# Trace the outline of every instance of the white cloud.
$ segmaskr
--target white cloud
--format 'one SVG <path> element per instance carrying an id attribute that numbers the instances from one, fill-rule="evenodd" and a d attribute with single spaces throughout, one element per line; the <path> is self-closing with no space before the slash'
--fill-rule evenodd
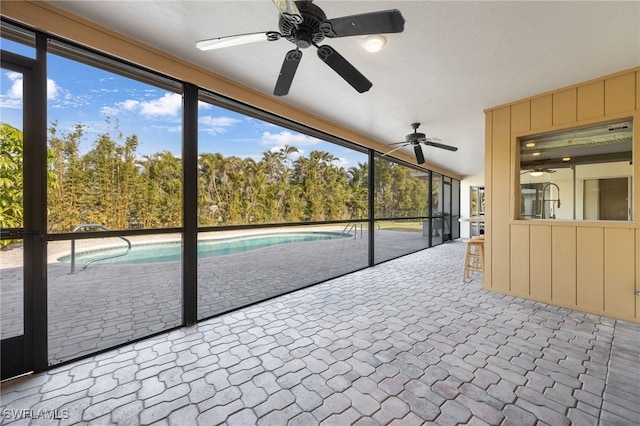
<path id="1" fill-rule="evenodd" d="M 23 85 L 22 74 L 14 72 L 6 72 L 5 74 L 11 82 L 8 89 L 5 93 L 0 94 L 0 107 L 14 109 L 18 109 L 22 107 L 22 97 Z"/>
<path id="2" fill-rule="evenodd" d="M 53 100 L 57 99 L 59 95 L 63 92 L 62 88 L 53 80 L 49 78 L 47 78 L 47 99 L 49 100 Z"/>
<path id="3" fill-rule="evenodd" d="M 134 111 L 140 104 L 140 102 L 136 100 L 127 100 L 119 103 L 118 106 L 127 111 Z"/>
<path id="4" fill-rule="evenodd" d="M 294 133 L 287 131 L 283 131 L 279 133 L 263 132 L 261 140 L 261 145 L 270 147 L 273 152 L 275 147 L 278 150 L 286 145 L 298 147 L 303 146 L 313 146 L 321 143 L 322 141 L 316 138 L 306 135 L 298 133 Z"/>
<path id="5" fill-rule="evenodd" d="M 117 115 L 123 112 L 139 114 L 148 118 L 161 117 L 178 117 L 182 109 L 182 95 L 174 93 L 165 93 L 162 97 L 146 101 L 142 101 L 131 99 L 119 102 L 112 106 L 105 106 L 101 107 L 102 113 L 110 116 Z"/>
<path id="6" fill-rule="evenodd" d="M 12 99 L 22 99 L 23 89 L 23 83 L 22 74 L 15 72 L 10 72 L 6 75 L 12 82 L 12 83 L 7 93 L 7 96 Z"/>
<path id="7" fill-rule="evenodd" d="M 129 102 L 131 101 L 125 101 L 131 108 L 140 107 L 140 114 L 147 117 L 164 116 L 176 116 L 180 114 L 182 107 L 182 97 L 180 94 L 172 93 L 166 93 L 164 96 L 158 99 L 136 103 L 138 101 Z"/>
<path id="8" fill-rule="evenodd" d="M 5 74 L 11 82 L 10 86 L 5 94 L 1 94 L 1 100 L 0 104 L 4 107 L 11 108 L 22 108 L 23 88 L 23 74 L 16 72 L 8 72 Z M 58 99 L 64 91 L 53 79 L 47 78 L 47 99 L 50 101 Z M 70 97 L 67 93 L 65 97 Z"/>
<path id="9" fill-rule="evenodd" d="M 212 117 L 214 116 L 206 116 L 199 119 L 200 129 L 202 131 L 213 135 L 218 134 L 224 133 L 231 127 L 241 120 L 232 117 L 226 116 Z"/>

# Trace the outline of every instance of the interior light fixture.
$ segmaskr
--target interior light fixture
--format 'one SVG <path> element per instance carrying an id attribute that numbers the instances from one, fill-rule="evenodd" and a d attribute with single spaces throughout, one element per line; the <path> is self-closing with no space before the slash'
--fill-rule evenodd
<path id="1" fill-rule="evenodd" d="M 386 43 L 386 38 L 381 35 L 369 35 L 362 40 L 361 44 L 365 50 L 371 53 L 374 53 L 379 51 L 383 48 Z"/>
<path id="2" fill-rule="evenodd" d="M 571 159 L 571 157 L 563 157 L 562 160 L 566 162 L 566 161 L 570 161 Z"/>
<path id="3" fill-rule="evenodd" d="M 539 156 L 542 154 L 540 152 L 536 152 L 531 154 L 534 156 Z"/>
<path id="4" fill-rule="evenodd" d="M 526 147 L 529 148 L 534 147 L 536 145 L 535 142 L 530 142 L 526 144 Z"/>
<path id="5" fill-rule="evenodd" d="M 531 174 L 530 175 L 534 177 L 538 177 L 543 175 L 545 173 L 541 171 L 533 171 L 529 173 Z"/>

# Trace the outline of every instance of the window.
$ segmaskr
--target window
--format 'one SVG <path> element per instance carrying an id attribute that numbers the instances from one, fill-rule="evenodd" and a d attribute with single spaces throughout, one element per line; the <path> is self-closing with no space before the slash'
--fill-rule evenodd
<path id="1" fill-rule="evenodd" d="M 318 136 L 304 133 L 216 105 L 219 100 L 203 91 L 198 112 L 199 181 L 198 196 L 198 222 L 201 227 L 366 219 L 368 214 L 367 157 L 365 153 L 327 141 Z"/>
<path id="2" fill-rule="evenodd" d="M 47 244 L 47 287 L 48 363 L 53 365 L 178 326 L 182 323 L 182 274 L 181 267 L 182 185 L 183 179 L 181 153 L 182 96 L 179 84 L 171 85 L 171 81 L 51 39 L 47 47 L 47 83 L 49 128 L 48 143 L 48 166 L 47 229 L 58 238 Z M 123 236 L 123 232 L 165 230 L 177 227 L 177 232 Z M 84 238 L 80 235 L 87 230 L 104 236 Z"/>
<path id="3" fill-rule="evenodd" d="M 607 220 L 632 221 L 632 215 L 633 151 L 632 131 L 633 123 L 631 119 L 550 134 L 530 136 L 520 140 L 520 192 L 519 215 L 521 219 Z"/>
<path id="4" fill-rule="evenodd" d="M 182 96 L 179 84 L 173 87 L 165 81 L 152 85 L 153 76 L 128 67 L 57 42 L 51 42 L 47 63 L 48 82 L 49 152 L 48 233 L 70 233 L 79 224 L 99 224 L 111 230 L 150 229 L 181 227 L 182 223 L 181 209 L 182 195 L 181 129 L 182 115 Z"/>

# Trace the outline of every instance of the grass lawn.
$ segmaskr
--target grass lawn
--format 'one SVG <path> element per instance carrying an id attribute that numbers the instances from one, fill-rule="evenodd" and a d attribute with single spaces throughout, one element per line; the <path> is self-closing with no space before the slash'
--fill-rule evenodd
<path id="1" fill-rule="evenodd" d="M 388 221 L 380 221 L 376 223 L 377 229 L 383 230 L 406 231 L 422 231 L 422 222 L 416 221 L 404 221 L 400 222 Z"/>

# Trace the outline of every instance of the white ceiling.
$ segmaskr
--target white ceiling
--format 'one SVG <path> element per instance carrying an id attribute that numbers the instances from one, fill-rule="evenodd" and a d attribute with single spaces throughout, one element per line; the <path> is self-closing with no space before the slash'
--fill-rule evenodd
<path id="1" fill-rule="evenodd" d="M 387 9 L 399 9 L 406 19 L 405 32 L 387 35 L 387 46 L 376 54 L 366 53 L 360 46 L 362 37 L 324 39 L 374 83 L 370 92 L 359 94 L 317 58 L 313 48 L 302 51 L 304 56 L 285 101 L 387 144 L 404 140 L 412 122 L 423 122 L 420 131 L 459 148 L 458 153 L 427 147 L 424 151 L 428 162 L 463 176 L 481 174 L 484 168 L 484 109 L 640 65 L 640 1 L 595 1 L 355 1 L 317 0 L 315 4 L 323 9 L 328 18 Z M 294 45 L 284 40 L 203 52 L 194 47 L 195 40 L 278 29 L 278 12 L 270 0 L 238 1 L 65 1 L 50 1 L 50 3 L 258 90 L 271 95 L 285 54 Z"/>

